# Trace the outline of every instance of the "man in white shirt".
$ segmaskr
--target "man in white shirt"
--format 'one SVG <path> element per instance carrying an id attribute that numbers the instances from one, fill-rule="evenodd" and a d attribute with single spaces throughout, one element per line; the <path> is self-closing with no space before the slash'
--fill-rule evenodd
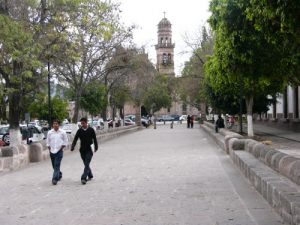
<path id="1" fill-rule="evenodd" d="M 61 161 L 63 157 L 63 149 L 67 146 L 68 142 L 68 138 L 66 132 L 63 130 L 59 128 L 60 122 L 57 120 L 53 120 L 53 129 L 48 132 L 47 137 L 47 146 L 49 150 L 53 169 L 54 169 L 52 180 L 52 185 L 56 185 L 58 181 L 62 178 L 62 172 L 60 171 L 60 167 Z"/>

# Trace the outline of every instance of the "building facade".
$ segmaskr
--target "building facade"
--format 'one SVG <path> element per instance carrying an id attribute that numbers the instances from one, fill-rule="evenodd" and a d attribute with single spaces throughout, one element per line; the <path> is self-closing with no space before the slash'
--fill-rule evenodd
<path id="1" fill-rule="evenodd" d="M 159 23 L 158 26 L 157 39 L 157 43 L 155 46 L 157 58 L 156 68 L 160 74 L 169 76 L 170 77 L 175 77 L 174 66 L 174 51 L 175 45 L 172 41 L 172 25 L 168 19 L 164 17 Z"/>
<path id="2" fill-rule="evenodd" d="M 170 78 L 176 78 L 174 60 L 174 53 L 175 43 L 172 42 L 172 25 L 168 19 L 164 16 L 160 21 L 157 26 L 158 27 L 157 34 L 157 44 L 155 45 L 156 55 L 156 69 L 160 75 L 166 76 Z M 178 95 L 177 97 L 173 96 L 173 100 L 171 108 L 164 108 L 154 114 L 159 115 L 186 115 L 190 114 L 191 115 L 200 116 L 200 114 L 205 114 L 205 110 L 203 110 L 203 104 L 199 104 L 201 105 L 202 112 L 198 108 L 183 104 Z M 139 115 L 143 115 L 151 113 L 149 112 L 145 112 L 143 105 L 140 106 L 136 106 L 132 104 L 127 103 L 124 108 L 124 114 L 127 115 L 132 114 Z"/>
<path id="3" fill-rule="evenodd" d="M 274 99 L 276 103 L 272 104 L 267 114 L 260 116 L 264 119 L 281 120 L 281 121 L 290 122 L 299 122 L 299 110 L 300 112 L 299 98 L 300 94 L 298 86 L 294 87 L 290 86 L 288 86 L 284 89 L 283 93 L 281 93 Z"/>
<path id="4" fill-rule="evenodd" d="M 156 68 L 160 75 L 164 75 L 170 78 L 176 78 L 174 60 L 174 53 L 175 43 L 172 42 L 172 25 L 170 21 L 164 16 L 158 24 L 157 37 L 157 44 L 155 45 L 157 62 L 156 63 Z M 179 96 L 173 96 L 173 100 L 171 108 L 166 108 L 162 109 L 157 113 L 160 115 L 170 114 L 173 115 L 186 115 L 188 114 L 198 116 L 200 115 L 200 111 L 198 108 L 190 106 L 191 105 L 186 105 L 180 100 Z"/>

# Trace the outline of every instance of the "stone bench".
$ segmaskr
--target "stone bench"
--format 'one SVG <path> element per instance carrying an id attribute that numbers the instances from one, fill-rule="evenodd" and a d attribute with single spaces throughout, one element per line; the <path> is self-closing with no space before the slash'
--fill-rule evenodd
<path id="1" fill-rule="evenodd" d="M 213 125 L 205 122 L 201 127 L 215 140 L 218 145 L 228 153 L 236 166 L 237 166 L 256 189 L 282 217 L 286 223 L 293 225 L 300 225 L 300 219 L 300 159 L 288 155 L 270 147 L 264 144 L 251 139 L 244 139 L 241 135 L 228 131 L 225 129 L 220 129 L 220 133 L 216 134 Z"/>
<path id="2" fill-rule="evenodd" d="M 237 165 L 244 175 L 251 183 L 255 188 L 282 217 L 285 222 L 289 224 L 296 225 L 300 225 L 300 187 L 286 177 L 278 173 L 260 161 L 248 152 L 241 150 L 235 150 L 230 152 L 230 155 L 235 164 Z"/>

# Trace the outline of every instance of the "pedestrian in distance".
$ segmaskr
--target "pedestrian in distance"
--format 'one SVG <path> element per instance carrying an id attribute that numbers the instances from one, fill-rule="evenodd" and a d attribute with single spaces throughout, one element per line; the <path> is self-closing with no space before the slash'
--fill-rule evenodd
<path id="1" fill-rule="evenodd" d="M 187 117 L 187 128 L 190 128 L 191 122 L 191 116 L 189 114 Z"/>
<path id="2" fill-rule="evenodd" d="M 53 171 L 52 181 L 52 185 L 56 185 L 58 181 L 62 179 L 62 173 L 60 169 L 61 162 L 63 157 L 63 150 L 68 144 L 68 139 L 67 135 L 65 131 L 59 128 L 60 124 L 59 120 L 53 120 L 52 129 L 48 132 L 47 137 L 46 143 L 49 150 L 52 165 L 54 172 Z"/>
<path id="3" fill-rule="evenodd" d="M 234 126 L 235 120 L 233 116 L 230 116 L 229 121 L 229 128 L 232 128 Z"/>
<path id="4" fill-rule="evenodd" d="M 219 115 L 215 125 L 215 132 L 218 133 L 219 128 L 224 128 L 225 127 L 224 120 L 221 116 L 222 115 Z"/>
<path id="5" fill-rule="evenodd" d="M 82 184 L 86 184 L 87 180 L 91 180 L 93 178 L 93 174 L 91 169 L 90 167 L 90 163 L 92 159 L 93 155 L 93 151 L 91 145 L 94 144 L 94 151 L 95 153 L 98 149 L 98 143 L 96 137 L 96 135 L 94 129 L 88 126 L 86 118 L 81 118 L 80 123 L 81 121 L 81 127 L 77 132 L 72 143 L 71 147 L 71 151 L 73 151 L 76 145 L 78 138 L 80 139 L 80 147 L 79 152 L 80 150 L 80 155 L 84 165 L 84 169 L 83 173 L 81 177 L 81 182 Z"/>
<path id="6" fill-rule="evenodd" d="M 193 114 L 190 118 L 190 127 L 193 128 L 194 122 L 194 118 Z"/>

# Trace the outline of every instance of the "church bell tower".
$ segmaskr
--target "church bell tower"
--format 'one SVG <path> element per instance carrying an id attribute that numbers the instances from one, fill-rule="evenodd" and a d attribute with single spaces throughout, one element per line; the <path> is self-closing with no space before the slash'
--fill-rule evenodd
<path id="1" fill-rule="evenodd" d="M 175 77 L 174 66 L 174 51 L 175 45 L 172 41 L 172 25 L 169 21 L 164 14 L 164 18 L 159 22 L 158 27 L 158 41 L 156 45 L 155 46 L 157 58 L 157 65 L 156 67 L 159 73 L 163 75 L 166 75 L 170 77 Z"/>

